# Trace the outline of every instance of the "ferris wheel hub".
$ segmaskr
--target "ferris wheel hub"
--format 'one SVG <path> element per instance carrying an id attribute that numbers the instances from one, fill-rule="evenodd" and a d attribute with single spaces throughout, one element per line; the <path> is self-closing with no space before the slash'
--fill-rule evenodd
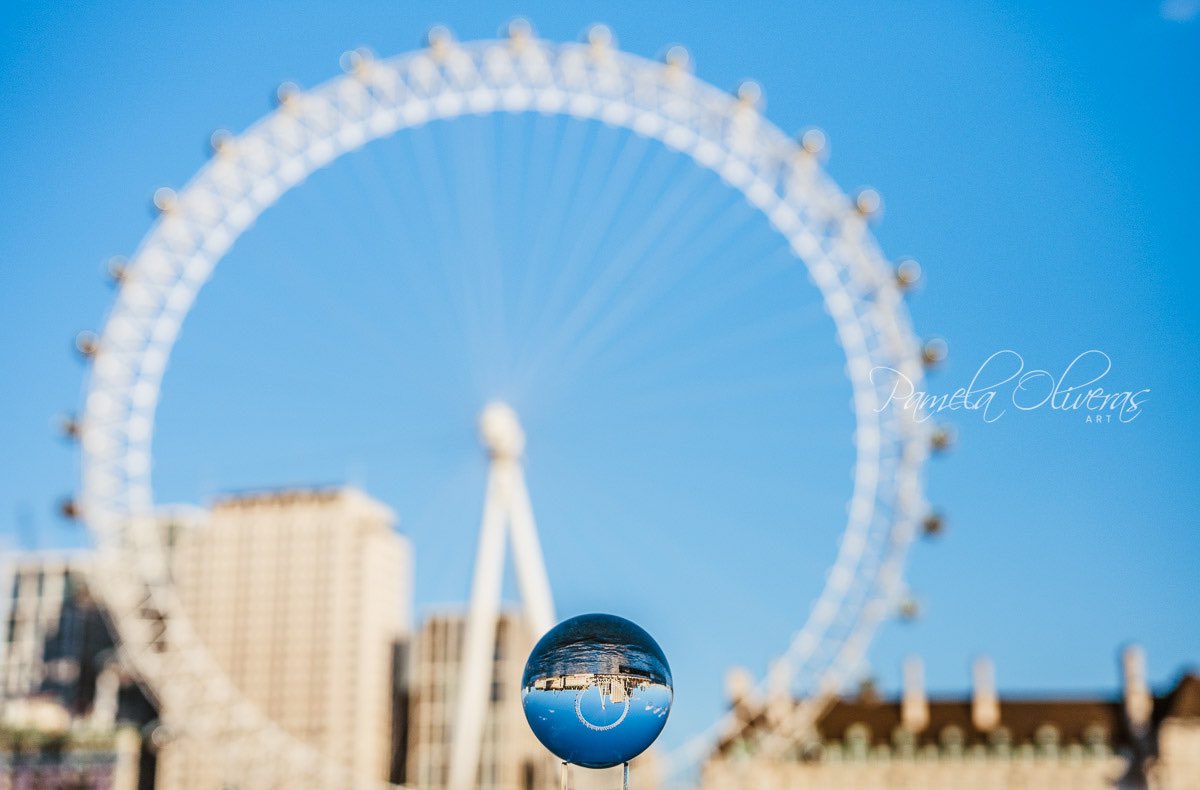
<path id="1" fill-rule="evenodd" d="M 525 437 L 515 410 L 509 404 L 499 401 L 495 401 L 488 404 L 481 413 L 479 420 L 479 427 L 481 439 L 492 458 L 514 460 L 519 458 L 524 449 Z"/>

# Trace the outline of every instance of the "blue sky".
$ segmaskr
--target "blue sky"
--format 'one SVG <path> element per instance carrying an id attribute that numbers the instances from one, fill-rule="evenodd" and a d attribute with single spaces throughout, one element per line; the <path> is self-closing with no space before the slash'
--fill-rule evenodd
<path id="1" fill-rule="evenodd" d="M 828 170 L 845 189 L 871 183 L 887 201 L 877 233 L 888 254 L 918 256 L 928 279 L 910 302 L 919 331 L 948 338 L 952 357 L 930 382 L 935 391 L 962 387 L 991 353 L 1012 348 L 1033 368 L 1060 371 L 1083 350 L 1100 349 L 1112 359 L 1109 389 L 1151 389 L 1141 417 L 1129 425 L 1086 425 L 1081 414 L 1038 409 L 985 424 L 976 413 L 954 414 L 960 447 L 929 467 L 929 495 L 950 517 L 946 536 L 913 549 L 908 576 L 925 609 L 917 624 L 885 626 L 871 652 L 880 681 L 894 688 L 904 654 L 923 654 L 932 688 L 964 689 L 971 656 L 992 654 L 1004 690 L 1112 688 L 1119 643 L 1144 643 L 1156 683 L 1199 658 L 1197 488 L 1195 195 L 1200 184 L 1200 23 L 1188 1 L 1170 4 L 933 4 L 643 5 L 361 3 L 357 4 L 6 6 L 0 36 L 0 195 L 6 219 L 0 232 L 0 533 L 8 546 L 51 547 L 83 543 L 80 527 L 58 520 L 52 506 L 75 486 L 76 450 L 53 436 L 54 415 L 77 407 L 85 372 L 69 350 L 76 331 L 99 326 L 112 296 L 99 272 L 108 255 L 131 253 L 150 225 L 149 196 L 158 185 L 180 186 L 205 162 L 207 134 L 218 126 L 240 131 L 267 111 L 274 87 L 285 78 L 310 86 L 336 75 L 338 54 L 360 44 L 386 55 L 413 49 L 430 24 L 446 23 L 462 40 L 489 37 L 512 15 L 526 15 L 545 38 L 575 40 L 590 21 L 610 23 L 623 49 L 651 57 L 684 43 L 704 80 L 731 88 L 748 76 L 765 86 L 767 116 L 788 131 L 817 124 L 832 140 Z M 832 327 L 815 294 L 762 223 L 717 183 L 663 151 L 612 131 L 510 117 L 499 125 L 436 126 L 370 147 L 317 174 L 282 200 L 243 237 L 202 294 L 171 359 L 159 412 L 154 480 L 162 501 L 201 500 L 223 490 L 290 483 L 356 482 L 394 507 L 417 549 L 419 605 L 465 598 L 484 473 L 471 422 L 485 399 L 503 394 L 520 409 L 529 433 L 528 479 L 562 615 L 603 608 L 640 621 L 665 647 L 680 690 L 664 739 L 676 743 L 720 708 L 721 671 L 735 662 L 760 670 L 802 618 L 832 557 L 849 487 L 851 422 Z M 596 248 L 617 257 L 650 221 L 665 264 L 612 290 L 602 314 L 632 294 L 641 300 L 584 354 L 562 329 Z M 569 140 L 633 169 L 583 168 L 571 205 L 558 205 L 543 141 Z M 493 205 L 498 237 L 438 233 L 462 209 Z M 586 210 L 622 172 L 631 197 L 599 227 Z M 447 153 L 489 149 L 505 174 L 481 188 L 477 166 Z M 497 302 L 473 284 L 478 264 L 517 278 Z M 558 210 L 560 233 L 542 242 L 522 229 Z M 674 214 L 655 213 L 682 184 L 691 192 Z M 532 376 L 519 375 L 531 354 L 542 361 Z"/>

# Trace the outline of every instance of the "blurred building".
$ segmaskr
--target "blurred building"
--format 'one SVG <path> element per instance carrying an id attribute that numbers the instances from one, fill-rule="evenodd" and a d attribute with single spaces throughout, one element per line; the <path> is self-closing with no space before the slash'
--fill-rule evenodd
<path id="1" fill-rule="evenodd" d="M 477 788 L 481 790 L 559 790 L 561 763 L 537 741 L 524 718 L 520 683 L 526 659 L 535 642 L 519 613 L 505 612 L 500 615 L 496 634 L 490 703 L 485 722 Z M 457 698 L 465 612 L 440 612 L 426 618 L 413 643 L 410 692 L 408 782 L 418 790 L 444 790 L 447 782 Z M 592 770 L 572 768 L 571 785 L 574 790 L 606 790 L 621 787 L 620 769 Z M 632 763 L 638 790 L 658 790 L 659 778 L 653 755 L 649 752 Z"/>
<path id="2" fill-rule="evenodd" d="M 1186 673 L 1169 691 L 1155 696 L 1147 687 L 1144 660 L 1139 649 L 1131 648 L 1122 655 L 1123 687 L 1120 693 L 1105 697 L 1000 697 L 996 692 L 990 662 L 977 661 L 971 697 L 929 699 L 924 692 L 919 661 L 905 665 L 905 688 L 898 698 L 883 700 L 868 686 L 855 698 L 838 699 L 817 719 L 814 737 L 792 740 L 781 755 L 770 758 L 761 753 L 769 712 L 742 694 L 745 684 L 730 684 L 740 692 L 731 702 L 742 715 L 737 729 L 723 737 L 703 768 L 703 787 L 710 790 L 748 790 L 769 787 L 803 790 L 807 788 L 850 787 L 869 790 L 898 788 L 996 790 L 1011 788 L 1160 788 L 1164 790 L 1200 789 L 1200 676 Z"/>
<path id="3" fill-rule="evenodd" d="M 525 660 L 534 643 L 520 615 L 508 612 L 500 615 L 496 634 L 490 703 L 485 721 L 478 787 L 482 790 L 555 790 L 558 786 L 558 763 L 536 740 L 524 720 L 519 684 Z M 425 619 L 413 643 L 411 672 L 408 762 L 407 780 L 418 790 L 442 790 L 447 784 L 466 616 L 463 612 L 433 614 Z"/>
<path id="4" fill-rule="evenodd" d="M 323 490 L 287 490 L 230 497 L 214 504 L 207 522 L 193 528 L 171 530 L 172 568 L 178 593 L 198 636 L 238 688 L 280 726 L 324 753 L 349 765 L 361 777 L 391 779 L 404 759 L 393 754 L 397 731 L 403 734 L 406 706 L 399 678 L 410 627 L 412 569 L 409 543 L 392 529 L 396 517 L 387 507 L 353 488 Z M 167 744 L 159 760 L 160 790 L 210 789 L 222 786 L 218 758 L 203 752 L 203 746 L 184 739 Z"/>
<path id="5" fill-rule="evenodd" d="M 157 715 L 149 700 L 115 660 L 114 640 L 103 613 L 88 592 L 86 560 L 80 557 L 32 554 L 11 558 L 4 571 L 12 593 L 5 602 L 4 642 L 0 649 L 0 787 L 107 788 L 114 790 L 148 790 L 155 785 L 153 750 L 143 748 L 143 733 Z"/>

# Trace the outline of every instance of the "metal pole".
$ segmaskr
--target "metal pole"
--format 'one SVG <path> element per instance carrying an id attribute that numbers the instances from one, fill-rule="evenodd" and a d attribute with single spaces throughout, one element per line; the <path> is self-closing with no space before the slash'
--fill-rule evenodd
<path id="1" fill-rule="evenodd" d="M 488 487 L 481 527 L 470 604 L 464 630 L 455 723 L 451 745 L 451 762 L 448 783 L 449 790 L 467 790 L 474 785 L 478 771 L 482 737 L 488 702 L 489 683 L 503 581 L 505 524 L 512 473 L 501 463 L 493 462 L 489 474 Z"/>
<path id="2" fill-rule="evenodd" d="M 544 561 L 520 464 L 525 437 L 513 410 L 503 403 L 492 403 L 480 415 L 480 433 L 491 459 L 470 604 L 464 631 L 456 716 L 452 738 L 448 790 L 471 790 L 478 774 L 483 731 L 488 707 L 488 692 L 503 582 L 506 531 L 511 539 L 518 581 L 530 629 L 537 638 L 554 625 L 554 610 Z M 565 762 L 562 781 L 566 790 L 568 779 Z"/>
<path id="3" fill-rule="evenodd" d="M 569 790 L 569 768 L 568 763 L 564 760 L 561 767 L 561 782 L 560 784 L 561 790 Z"/>
<path id="4" fill-rule="evenodd" d="M 623 763 L 623 790 L 629 790 L 629 781 L 630 767 L 628 762 Z"/>
<path id="5" fill-rule="evenodd" d="M 508 501 L 508 523 L 513 552 L 515 569 L 531 635 L 535 641 L 552 628 L 556 621 L 553 602 L 543 554 L 541 550 L 531 506 L 521 467 L 514 460 L 511 467 L 511 484 Z"/>

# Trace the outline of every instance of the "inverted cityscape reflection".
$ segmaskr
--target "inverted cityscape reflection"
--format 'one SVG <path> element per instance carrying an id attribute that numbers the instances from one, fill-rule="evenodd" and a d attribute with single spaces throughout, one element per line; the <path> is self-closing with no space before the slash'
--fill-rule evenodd
<path id="1" fill-rule="evenodd" d="M 536 645 L 527 662 L 522 682 L 524 713 L 535 735 L 549 750 L 565 762 L 588 768 L 605 768 L 628 762 L 646 749 L 657 738 L 666 723 L 673 697 L 671 673 L 661 648 L 646 631 L 627 619 L 605 614 L 590 614 L 568 619 L 547 633 Z"/>

